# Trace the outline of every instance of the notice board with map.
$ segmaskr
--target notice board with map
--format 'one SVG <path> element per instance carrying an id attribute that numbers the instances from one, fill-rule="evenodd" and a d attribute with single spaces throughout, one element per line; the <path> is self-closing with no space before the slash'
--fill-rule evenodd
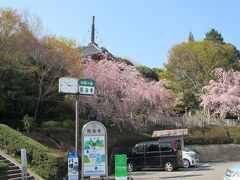
<path id="1" fill-rule="evenodd" d="M 84 126 L 82 130 L 82 173 L 83 177 L 89 177 L 95 176 L 93 177 L 100 176 L 107 176 L 108 172 L 107 171 L 108 167 L 107 162 L 107 142 L 106 135 L 107 133 L 105 127 L 100 123 L 96 121 L 92 121 Z"/>

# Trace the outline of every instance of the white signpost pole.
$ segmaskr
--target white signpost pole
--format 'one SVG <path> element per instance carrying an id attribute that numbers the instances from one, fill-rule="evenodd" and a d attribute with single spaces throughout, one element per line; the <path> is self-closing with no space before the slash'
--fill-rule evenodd
<path id="1" fill-rule="evenodd" d="M 21 172 L 22 176 L 22 180 L 27 180 L 27 160 L 26 149 L 21 149 L 21 167 L 22 165 L 21 169 L 22 167 Z"/>
<path id="2" fill-rule="evenodd" d="M 79 145 L 79 97 L 77 94 L 76 99 L 76 108 L 75 112 L 76 110 L 75 118 L 76 122 L 75 123 L 75 150 L 77 153 L 78 155 L 79 153 L 78 149 Z"/>

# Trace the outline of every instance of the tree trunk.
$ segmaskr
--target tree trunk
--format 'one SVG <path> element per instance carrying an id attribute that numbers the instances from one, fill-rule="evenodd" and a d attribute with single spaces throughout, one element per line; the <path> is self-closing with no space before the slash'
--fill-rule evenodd
<path id="1" fill-rule="evenodd" d="M 37 117 L 38 113 L 41 100 L 42 92 L 43 78 L 40 79 L 39 90 L 39 94 L 37 100 L 37 102 L 34 115 L 34 121 L 37 122 Z"/>
<path id="2" fill-rule="evenodd" d="M 207 109 L 207 113 L 208 121 L 210 118 L 210 111 L 208 107 Z"/>

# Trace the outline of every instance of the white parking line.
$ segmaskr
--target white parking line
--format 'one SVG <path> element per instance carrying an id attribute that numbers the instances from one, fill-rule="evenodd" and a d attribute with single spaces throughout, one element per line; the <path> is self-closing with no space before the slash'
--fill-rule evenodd
<path id="1" fill-rule="evenodd" d="M 188 175 L 189 175 L 195 171 L 205 166 L 209 166 L 209 163 L 207 163 L 203 165 L 196 168 L 191 171 L 184 174 L 185 176 Z"/>

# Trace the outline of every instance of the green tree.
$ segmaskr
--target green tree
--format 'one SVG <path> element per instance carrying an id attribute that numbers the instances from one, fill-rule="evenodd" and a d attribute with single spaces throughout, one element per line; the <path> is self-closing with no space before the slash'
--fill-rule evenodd
<path id="1" fill-rule="evenodd" d="M 30 117 L 29 115 L 25 115 L 23 119 L 23 125 L 24 129 L 28 132 L 27 133 L 31 132 L 29 131 L 32 130 L 36 127 L 36 123 L 34 119 L 35 118 Z"/>
<path id="2" fill-rule="evenodd" d="M 185 92 L 184 90 L 183 97 L 183 101 L 185 108 L 189 111 L 193 111 L 198 108 L 200 102 L 199 101 L 198 97 L 192 92 L 188 90 L 186 90 Z"/>
<path id="3" fill-rule="evenodd" d="M 190 42 L 194 41 L 194 37 L 191 31 L 189 34 L 188 41 Z"/>
<path id="4" fill-rule="evenodd" d="M 152 80 L 158 81 L 159 79 L 158 73 L 156 69 L 155 70 L 147 67 L 145 66 L 137 66 L 137 70 L 146 78 Z"/>
<path id="5" fill-rule="evenodd" d="M 34 36 L 29 27 L 27 20 L 23 19 L 21 15 L 17 11 L 9 9 L 0 9 L 0 30 L 1 28 L 0 37 L 0 103 L 0 116 L 3 118 L 12 118 L 14 119 L 22 117 L 28 111 L 32 111 L 34 104 L 34 96 L 35 92 L 34 83 L 32 78 L 31 67 L 27 61 L 28 57 L 27 51 L 29 50 L 27 46 L 31 40 L 34 40 Z"/>
<path id="6" fill-rule="evenodd" d="M 166 67 L 166 71 L 167 79 L 174 83 L 178 90 L 181 92 L 185 89 L 189 89 L 195 92 L 199 91 L 201 88 L 209 82 L 209 80 L 213 78 L 211 75 L 212 70 L 216 68 L 221 67 L 225 69 L 232 69 L 239 70 L 239 61 L 238 63 L 239 55 L 237 52 L 236 47 L 230 44 L 223 44 L 220 46 L 211 41 L 196 41 L 192 42 L 182 43 L 177 45 L 171 49 L 168 62 L 165 67 Z"/>
<path id="7" fill-rule="evenodd" d="M 54 114 L 60 115 L 61 111 L 59 107 L 59 102 L 64 102 L 63 96 L 58 94 L 58 77 L 65 75 L 79 77 L 81 72 L 81 57 L 74 41 L 63 38 L 59 38 L 52 36 L 44 36 L 40 38 L 36 36 L 32 26 L 28 21 L 27 18 L 17 11 L 9 9 L 1 9 L 0 12 L 0 93 L 0 119 L 11 119 L 15 121 L 5 121 L 5 123 L 12 125 L 21 126 L 21 118 L 26 114 L 28 114 L 36 119 L 40 113 L 42 119 L 43 118 L 50 115 L 54 118 Z"/>
<path id="8" fill-rule="evenodd" d="M 210 31 L 205 34 L 205 39 L 203 40 L 209 40 L 214 42 L 217 43 L 223 44 L 224 42 L 224 40 L 221 34 L 221 33 L 218 32 L 218 31 L 213 28 L 210 30 Z"/>

